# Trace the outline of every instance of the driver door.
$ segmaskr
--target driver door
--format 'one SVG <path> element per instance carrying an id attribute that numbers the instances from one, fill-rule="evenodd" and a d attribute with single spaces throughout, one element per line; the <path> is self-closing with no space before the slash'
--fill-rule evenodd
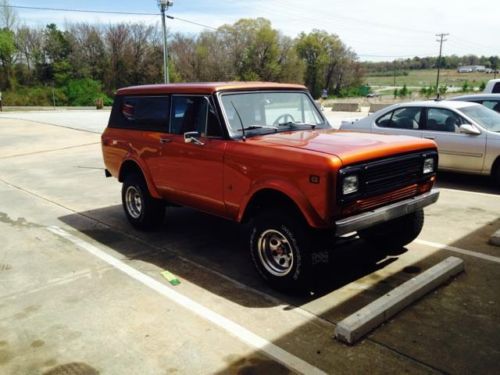
<path id="1" fill-rule="evenodd" d="M 222 131 L 216 115 L 212 108 L 208 97 L 202 96 L 173 95 L 171 100 L 170 133 L 165 136 L 162 145 L 161 176 L 161 185 L 168 199 L 180 204 L 193 207 L 217 215 L 224 216 L 225 211 L 223 191 L 223 168 L 224 154 L 227 142 L 222 135 Z M 184 134 L 189 132 L 197 132 L 199 143 L 191 142 L 186 144 Z"/>

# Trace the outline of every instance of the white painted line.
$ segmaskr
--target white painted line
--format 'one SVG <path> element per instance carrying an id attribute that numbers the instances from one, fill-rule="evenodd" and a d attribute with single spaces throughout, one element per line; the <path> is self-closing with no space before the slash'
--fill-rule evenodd
<path id="1" fill-rule="evenodd" d="M 326 373 L 301 359 L 275 345 L 267 340 L 255 334 L 238 324 L 205 307 L 183 295 L 175 291 L 168 286 L 156 280 L 108 254 L 95 246 L 69 233 L 58 227 L 53 226 L 46 228 L 51 232 L 66 239 L 95 256 L 139 282 L 199 316 L 223 329 L 235 337 L 258 350 L 262 351 L 282 364 L 292 370 L 305 374 L 326 374 Z"/>
<path id="2" fill-rule="evenodd" d="M 464 263 L 462 259 L 455 257 L 448 257 L 448 258 L 415 277 L 409 280 L 343 320 L 338 324 L 335 330 L 335 337 L 339 340 L 349 344 L 353 344 L 366 334 L 412 303 L 440 285 L 440 284 L 464 270 Z"/>
<path id="3" fill-rule="evenodd" d="M 431 247 L 442 249 L 474 257 L 493 262 L 500 263 L 500 257 L 497 257 L 477 252 L 463 249 L 439 243 L 424 240 L 416 239 L 414 242 Z"/>

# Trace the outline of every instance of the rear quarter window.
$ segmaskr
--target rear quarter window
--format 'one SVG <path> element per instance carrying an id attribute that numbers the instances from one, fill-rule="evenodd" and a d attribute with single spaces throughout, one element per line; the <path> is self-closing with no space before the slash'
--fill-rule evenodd
<path id="1" fill-rule="evenodd" d="M 170 108 L 170 96 L 117 96 L 114 102 L 108 126 L 114 128 L 119 128 L 143 130 L 164 131 L 168 131 Z"/>

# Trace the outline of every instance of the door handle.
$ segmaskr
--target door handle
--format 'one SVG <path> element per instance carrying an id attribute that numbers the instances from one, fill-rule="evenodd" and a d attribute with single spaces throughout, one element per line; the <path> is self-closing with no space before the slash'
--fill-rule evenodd
<path id="1" fill-rule="evenodd" d="M 170 138 L 160 138 L 160 143 L 162 144 L 166 144 L 172 142 L 172 139 Z"/>
<path id="2" fill-rule="evenodd" d="M 435 138 L 433 137 L 423 137 L 430 140 L 435 140 Z"/>

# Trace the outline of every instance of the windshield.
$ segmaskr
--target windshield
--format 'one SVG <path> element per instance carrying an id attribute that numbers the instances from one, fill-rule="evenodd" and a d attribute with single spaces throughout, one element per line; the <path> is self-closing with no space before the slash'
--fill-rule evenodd
<path id="1" fill-rule="evenodd" d="M 221 95 L 222 105 L 228 121 L 229 130 L 232 135 L 242 135 L 243 131 L 248 135 L 260 134 L 285 130 L 325 128 L 329 126 L 320 114 L 315 104 L 307 94 L 303 92 L 264 92 L 243 93 L 230 93 Z"/>
<path id="2" fill-rule="evenodd" d="M 500 114 L 482 105 L 476 105 L 465 107 L 460 109 L 463 113 L 469 117 L 482 127 L 488 130 L 496 132 L 500 132 Z"/>

